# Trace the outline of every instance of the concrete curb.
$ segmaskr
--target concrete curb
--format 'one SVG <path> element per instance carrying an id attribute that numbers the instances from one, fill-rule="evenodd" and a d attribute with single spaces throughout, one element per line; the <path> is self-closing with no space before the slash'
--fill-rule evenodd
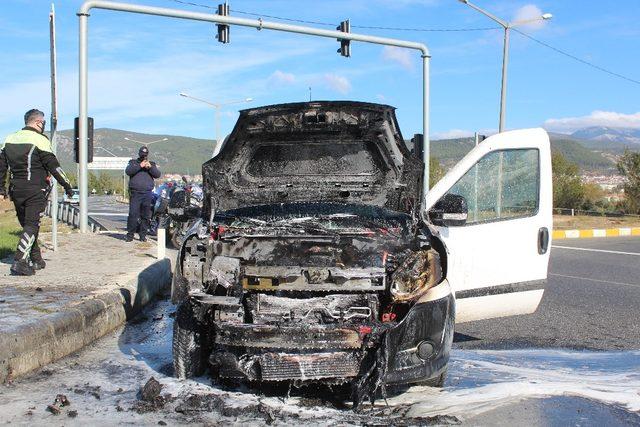
<path id="1" fill-rule="evenodd" d="M 554 230 L 552 235 L 554 240 L 555 239 L 590 238 L 628 236 L 640 236 L 640 228 L 636 227 L 632 228 L 619 228 L 597 229 L 564 230 Z"/>
<path id="2" fill-rule="evenodd" d="M 171 283 L 171 264 L 168 258 L 151 264 L 118 289 L 111 290 L 84 301 L 63 311 L 51 315 L 37 321 L 0 332 L 0 383 L 4 383 L 81 349 L 88 344 L 112 331 L 137 314 L 152 298 Z"/>

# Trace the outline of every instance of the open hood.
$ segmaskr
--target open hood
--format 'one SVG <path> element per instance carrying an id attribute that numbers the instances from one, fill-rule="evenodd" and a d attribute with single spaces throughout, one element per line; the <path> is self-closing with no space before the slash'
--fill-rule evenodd
<path id="1" fill-rule="evenodd" d="M 407 150 L 397 124 L 393 106 L 345 101 L 318 101 L 316 102 L 283 104 L 243 110 L 233 130 L 225 142 L 218 155 L 202 165 L 205 194 L 205 211 L 208 215 L 212 206 L 217 211 L 280 203 L 315 202 L 331 202 L 377 206 L 417 216 L 421 197 L 423 162 Z"/>

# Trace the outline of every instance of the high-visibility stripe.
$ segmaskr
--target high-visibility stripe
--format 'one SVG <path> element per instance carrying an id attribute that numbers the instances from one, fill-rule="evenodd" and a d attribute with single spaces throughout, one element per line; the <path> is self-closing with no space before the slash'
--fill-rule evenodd
<path id="1" fill-rule="evenodd" d="M 30 180 L 31 178 L 31 160 L 33 152 L 34 151 L 36 146 L 34 145 L 33 145 L 30 150 L 28 154 L 27 161 L 27 180 Z"/>

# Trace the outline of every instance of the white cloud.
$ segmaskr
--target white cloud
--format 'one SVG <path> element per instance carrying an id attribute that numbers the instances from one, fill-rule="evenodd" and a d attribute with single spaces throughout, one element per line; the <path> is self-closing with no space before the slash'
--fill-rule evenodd
<path id="1" fill-rule="evenodd" d="M 382 102 L 386 101 L 386 99 L 385 95 L 381 94 L 377 94 L 376 97 L 376 99 Z"/>
<path id="2" fill-rule="evenodd" d="M 535 20 L 519 26 L 523 28 L 534 30 L 540 29 L 545 25 L 545 21 L 541 19 L 536 19 L 541 17 L 543 14 L 542 10 L 535 5 L 531 4 L 527 4 L 518 9 L 515 14 L 513 18 L 512 22 L 532 20 Z"/>
<path id="3" fill-rule="evenodd" d="M 351 83 L 347 77 L 329 73 L 328 73 L 323 76 L 322 80 L 325 85 L 330 88 L 342 94 L 346 94 L 350 91 L 352 87 Z"/>
<path id="4" fill-rule="evenodd" d="M 268 80 L 272 83 L 281 84 L 283 85 L 295 83 L 296 79 L 295 75 L 291 73 L 282 72 L 281 70 L 277 70 L 272 73 Z"/>
<path id="5" fill-rule="evenodd" d="M 551 119 L 545 120 L 544 126 L 547 130 L 565 133 L 571 133 L 578 129 L 593 126 L 602 126 L 620 128 L 640 128 L 640 112 L 629 114 L 607 111 L 601 111 L 597 110 L 586 116 Z"/>
<path id="6" fill-rule="evenodd" d="M 398 64 L 404 68 L 409 70 L 413 69 L 414 65 L 412 53 L 407 49 L 405 49 L 393 46 L 384 46 L 382 53 L 382 58 L 387 61 L 394 62 Z"/>

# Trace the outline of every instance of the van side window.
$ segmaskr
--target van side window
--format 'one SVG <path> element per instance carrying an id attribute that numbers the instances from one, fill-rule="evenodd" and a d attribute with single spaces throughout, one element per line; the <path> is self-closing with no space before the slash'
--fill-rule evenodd
<path id="1" fill-rule="evenodd" d="M 450 189 L 448 193 L 462 196 L 466 199 L 468 207 L 468 217 L 467 224 L 481 223 L 513 218 L 525 217 L 535 215 L 539 205 L 539 153 L 537 149 L 512 149 L 490 152 L 481 159 Z"/>

